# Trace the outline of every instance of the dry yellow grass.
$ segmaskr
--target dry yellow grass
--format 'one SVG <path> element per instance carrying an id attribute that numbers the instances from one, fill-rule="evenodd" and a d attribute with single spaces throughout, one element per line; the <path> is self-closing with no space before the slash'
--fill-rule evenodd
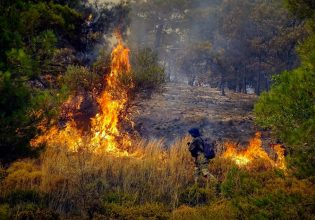
<path id="1" fill-rule="evenodd" d="M 150 202 L 154 203 L 158 201 L 170 205 L 174 208 L 178 205 L 180 193 L 186 188 L 193 183 L 193 175 L 194 167 L 192 159 L 187 148 L 187 138 L 178 141 L 168 149 L 164 148 L 163 140 L 155 140 L 147 142 L 141 141 L 135 144 L 134 148 L 141 151 L 141 157 L 115 157 L 104 154 L 95 154 L 82 146 L 78 152 L 72 152 L 68 150 L 66 146 L 59 146 L 49 147 L 41 156 L 40 160 L 27 160 L 14 163 L 7 171 L 8 176 L 5 179 L 2 184 L 4 188 L 3 192 L 9 192 L 15 189 L 35 189 L 50 195 L 50 206 L 60 211 L 71 208 L 79 208 L 85 211 L 96 202 L 100 201 L 106 192 L 118 192 L 122 195 L 132 195 L 131 202 L 139 204 Z"/>
<path id="2" fill-rule="evenodd" d="M 2 175 L 0 183 L 0 197 L 4 198 L 16 191 L 18 193 L 29 190 L 38 192 L 40 201 L 35 203 L 40 207 L 44 207 L 65 217 L 69 214 L 72 218 L 77 215 L 81 219 L 90 216 L 99 217 L 99 219 L 137 219 L 149 216 L 153 219 L 235 219 L 239 215 L 244 217 L 252 215 L 261 210 L 261 204 L 255 201 L 265 202 L 270 200 L 259 215 L 275 217 L 277 213 L 265 212 L 280 202 L 280 207 L 286 207 L 287 198 L 294 198 L 292 204 L 288 204 L 287 208 L 282 208 L 283 214 L 288 208 L 297 207 L 292 215 L 297 216 L 298 210 L 305 210 L 305 216 L 309 216 L 312 205 L 311 201 L 314 193 L 309 181 L 300 181 L 293 177 L 285 176 L 269 167 L 264 166 L 263 161 L 258 162 L 252 168 L 238 168 L 229 160 L 218 157 L 210 162 L 209 169 L 218 179 L 221 184 L 221 193 L 217 194 L 214 183 L 209 185 L 205 184 L 198 188 L 194 183 L 194 164 L 187 147 L 188 138 L 183 138 L 166 150 L 162 140 L 144 141 L 139 141 L 133 144 L 134 149 L 141 152 L 141 157 L 115 157 L 104 154 L 94 154 L 83 143 L 78 152 L 73 152 L 61 144 L 47 148 L 39 159 L 18 161 L 12 164 Z M 247 198 L 256 198 L 253 203 Z M 236 206 L 232 201 L 237 202 Z M 12 216 L 17 216 L 13 212 Z"/>

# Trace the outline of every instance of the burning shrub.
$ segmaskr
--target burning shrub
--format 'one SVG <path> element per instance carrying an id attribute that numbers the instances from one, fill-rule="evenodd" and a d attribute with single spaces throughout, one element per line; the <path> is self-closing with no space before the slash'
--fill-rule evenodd
<path id="1" fill-rule="evenodd" d="M 274 145 L 273 150 L 278 155 L 276 160 L 271 159 L 269 155 L 265 150 L 261 139 L 261 133 L 257 132 L 254 138 L 250 139 L 248 147 L 244 150 L 239 150 L 237 144 L 229 142 L 225 143 L 226 150 L 223 154 L 223 157 L 231 160 L 239 166 L 247 166 L 248 168 L 252 168 L 259 169 L 257 168 L 267 169 L 273 167 L 275 167 L 284 171 L 286 170 L 285 151 L 281 145 Z"/>
<path id="2" fill-rule="evenodd" d="M 96 99 L 99 106 L 99 113 L 95 114 L 94 117 L 87 119 L 91 122 L 86 132 L 83 132 L 82 125 L 80 128 L 76 121 L 75 112 L 65 113 L 69 117 L 63 129 L 55 126 L 48 130 L 45 130 L 44 134 L 34 139 L 31 144 L 34 146 L 38 146 L 42 144 L 49 146 L 63 145 L 69 148 L 73 151 L 78 151 L 83 142 L 92 151 L 102 153 L 104 152 L 118 156 L 129 155 L 130 137 L 122 128 L 121 123 L 128 121 L 128 112 L 127 112 L 129 97 L 129 93 L 133 86 L 132 80 L 121 80 L 131 78 L 131 66 L 129 60 L 129 49 L 123 45 L 121 36 L 117 33 L 118 44 L 113 50 L 111 54 L 111 60 L 110 71 L 104 79 L 105 89 Z M 73 88 L 76 92 L 79 88 L 86 86 L 91 86 L 87 80 L 85 75 L 89 75 L 89 71 L 84 68 L 80 70 L 84 74 L 77 76 L 76 69 L 72 67 L 68 70 L 70 79 L 69 82 L 70 86 L 73 77 L 78 77 Z M 72 103 L 77 111 L 79 109 L 86 98 L 78 96 L 78 99 L 69 97 L 70 107 Z"/>

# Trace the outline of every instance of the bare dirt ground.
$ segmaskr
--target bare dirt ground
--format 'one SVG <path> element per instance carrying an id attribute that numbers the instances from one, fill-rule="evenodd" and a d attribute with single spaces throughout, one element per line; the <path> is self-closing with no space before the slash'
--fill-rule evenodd
<path id="1" fill-rule="evenodd" d="M 248 140 L 254 135 L 258 128 L 253 123 L 252 109 L 257 96 L 253 95 L 244 94 L 227 91 L 225 96 L 221 96 L 219 91 L 215 88 L 203 87 L 194 87 L 183 84 L 170 84 L 166 85 L 163 92 L 159 94 L 154 94 L 151 99 L 140 102 L 137 108 L 139 113 L 135 118 L 136 128 L 140 135 L 146 139 L 157 139 L 164 138 L 167 145 L 186 135 L 189 128 L 194 127 L 200 128 L 204 137 L 215 139 L 231 140 L 245 145 Z"/>

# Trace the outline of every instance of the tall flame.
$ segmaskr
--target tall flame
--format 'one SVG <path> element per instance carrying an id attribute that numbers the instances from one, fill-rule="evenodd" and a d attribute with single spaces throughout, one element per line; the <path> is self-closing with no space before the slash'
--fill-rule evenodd
<path id="1" fill-rule="evenodd" d="M 105 80 L 106 82 L 106 89 L 98 100 L 100 108 L 100 113 L 95 116 L 92 120 L 92 132 L 93 136 L 91 141 L 94 146 L 98 146 L 104 149 L 108 152 L 113 152 L 127 154 L 127 151 L 119 152 L 117 137 L 123 137 L 123 142 L 128 144 L 130 136 L 122 134 L 119 130 L 119 124 L 120 118 L 126 109 L 126 105 L 128 100 L 128 90 L 133 87 L 132 82 L 127 80 L 127 83 L 123 83 L 123 78 L 130 78 L 131 67 L 129 57 L 130 50 L 123 45 L 121 36 L 117 33 L 118 44 L 111 54 L 111 71 Z"/>
<path id="2" fill-rule="evenodd" d="M 248 165 L 258 159 L 260 159 L 270 164 L 275 167 L 285 170 L 286 168 L 284 154 L 284 149 L 280 147 L 282 146 L 277 144 L 274 148 L 274 149 L 277 155 L 277 159 L 276 161 L 272 160 L 262 146 L 261 134 L 262 133 L 258 132 L 255 135 L 255 137 L 251 139 L 249 145 L 246 149 L 242 151 L 238 151 L 237 148 L 237 144 L 230 142 L 225 143 L 226 150 L 223 154 L 223 158 L 228 158 L 235 162 L 237 165 L 242 166 Z"/>
<path id="3" fill-rule="evenodd" d="M 133 84 L 130 76 L 131 68 L 129 57 L 130 50 L 123 45 L 121 36 L 117 33 L 118 44 L 113 50 L 111 54 L 111 71 L 105 78 L 105 89 L 97 100 L 99 107 L 99 112 L 95 117 L 91 119 L 91 129 L 89 135 L 82 135 L 74 120 L 70 120 L 66 125 L 64 129 L 58 129 L 56 126 L 45 132 L 45 134 L 31 141 L 31 145 L 35 146 L 44 143 L 54 146 L 67 146 L 70 150 L 75 151 L 84 143 L 84 145 L 89 147 L 96 152 L 103 152 L 110 153 L 116 156 L 129 156 L 128 148 L 131 144 L 130 136 L 120 131 L 120 121 L 126 119 L 124 115 L 128 101 L 128 92 L 133 86 Z M 66 103 L 71 102 L 69 99 Z"/>

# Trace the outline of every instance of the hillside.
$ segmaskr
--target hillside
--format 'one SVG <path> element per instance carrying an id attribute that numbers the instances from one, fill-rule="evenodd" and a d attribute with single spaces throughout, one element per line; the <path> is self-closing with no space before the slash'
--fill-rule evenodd
<path id="1" fill-rule="evenodd" d="M 257 130 L 253 122 L 252 108 L 257 96 L 228 91 L 225 96 L 221 96 L 220 91 L 215 88 L 190 86 L 186 84 L 178 84 L 170 83 L 166 85 L 161 93 L 153 94 L 152 98 L 148 100 L 144 100 L 138 103 L 138 114 L 135 120 L 137 130 L 143 138 L 150 139 L 157 139 L 164 138 L 168 144 L 186 135 L 189 128 L 194 127 L 198 127 L 202 129 L 204 136 L 213 139 L 224 139 L 236 142 L 246 142 Z"/>

